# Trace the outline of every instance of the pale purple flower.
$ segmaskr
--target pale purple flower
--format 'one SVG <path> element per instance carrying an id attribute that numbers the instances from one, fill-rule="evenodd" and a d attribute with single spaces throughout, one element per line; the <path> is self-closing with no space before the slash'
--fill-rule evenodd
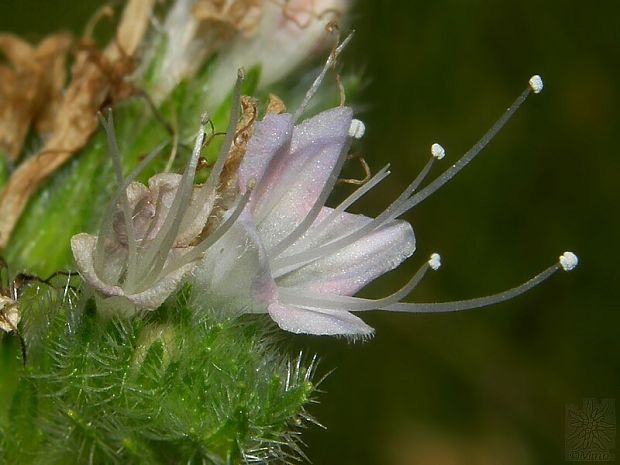
<path id="1" fill-rule="evenodd" d="M 235 72 L 240 68 L 250 69 L 260 66 L 259 88 L 263 88 L 285 77 L 311 55 L 328 46 L 330 37 L 326 30 L 327 25 L 342 18 L 351 4 L 351 0 L 287 0 L 283 1 L 265 0 L 174 0 L 161 24 L 153 17 L 155 27 L 152 36 L 153 41 L 147 49 L 147 55 L 135 76 L 148 76 L 156 70 L 157 79 L 153 81 L 150 94 L 155 102 L 162 102 L 182 80 L 191 78 L 209 59 L 213 58 L 209 71 L 208 92 L 205 96 L 209 108 L 216 109 L 229 94 L 234 85 Z"/>
<path id="2" fill-rule="evenodd" d="M 263 89 L 286 76 L 311 55 L 328 46 L 330 37 L 325 28 L 332 20 L 338 20 L 350 8 L 351 0 L 289 0 L 281 2 L 261 0 L 262 15 L 255 34 L 250 36 L 239 35 L 232 41 L 223 46 L 213 66 L 207 100 L 210 107 L 216 108 L 229 92 L 234 82 L 231 77 L 238 68 L 243 67 L 248 70 L 256 66 L 260 66 L 260 74 L 258 88 Z"/>
<path id="3" fill-rule="evenodd" d="M 325 111 L 297 125 L 290 114 L 269 114 L 256 125 L 238 174 L 238 186 L 241 194 L 250 196 L 249 203 L 233 228 L 215 244 L 191 274 L 201 296 L 245 312 L 267 312 L 282 329 L 297 333 L 369 337 L 374 330 L 352 313 L 376 309 L 411 312 L 455 311 L 487 305 L 509 299 L 528 290 L 561 268 L 570 271 L 577 263 L 577 257 L 569 252 L 562 255 L 559 262 L 520 286 L 492 296 L 463 301 L 433 304 L 411 304 L 402 302 L 430 268 L 437 269 L 440 265 L 440 256 L 434 253 L 404 287 L 392 295 L 376 300 L 352 296 L 373 280 L 396 267 L 415 252 L 415 239 L 411 225 L 397 218 L 419 203 L 448 181 L 479 153 L 516 110 L 532 90 L 537 94 L 542 88 L 541 78 L 533 78 L 528 88 L 479 142 L 456 163 L 423 189 L 418 190 L 434 161 L 444 158 L 445 150 L 438 144 L 432 145 L 430 161 L 408 188 L 375 219 L 345 211 L 389 174 L 387 166 L 335 208 L 324 206 L 346 159 L 351 138 L 363 134 L 363 123 L 353 119 L 351 108 L 340 107 Z M 250 194 L 248 184 L 255 186 Z"/>

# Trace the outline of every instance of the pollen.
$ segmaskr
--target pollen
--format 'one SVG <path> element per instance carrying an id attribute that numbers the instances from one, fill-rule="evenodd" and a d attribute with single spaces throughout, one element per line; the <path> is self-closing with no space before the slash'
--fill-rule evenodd
<path id="1" fill-rule="evenodd" d="M 543 89 L 544 88 L 544 84 L 542 79 L 540 75 L 535 75 L 530 78 L 529 83 L 530 86 L 532 90 L 535 94 L 539 94 Z"/>
<path id="2" fill-rule="evenodd" d="M 573 253 L 569 251 L 565 251 L 559 258 L 560 264 L 564 271 L 571 271 L 577 266 L 579 261 L 577 256 Z"/>
<path id="3" fill-rule="evenodd" d="M 431 151 L 432 155 L 435 159 L 440 160 L 444 158 L 446 154 L 444 147 L 437 143 L 433 143 L 431 147 Z"/>
<path id="4" fill-rule="evenodd" d="M 365 126 L 363 122 L 361 120 L 357 119 L 353 119 L 351 122 L 348 133 L 350 137 L 354 138 L 355 139 L 361 139 L 363 136 L 365 132 Z"/>
<path id="5" fill-rule="evenodd" d="M 441 265 L 441 256 L 437 253 L 433 253 L 430 258 L 428 262 L 429 266 L 435 271 L 439 269 Z"/>

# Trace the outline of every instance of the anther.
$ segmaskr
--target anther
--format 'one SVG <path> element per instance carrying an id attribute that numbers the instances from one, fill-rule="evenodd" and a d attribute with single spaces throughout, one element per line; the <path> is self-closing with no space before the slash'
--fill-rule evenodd
<path id="1" fill-rule="evenodd" d="M 432 144 L 431 149 L 432 156 L 438 160 L 440 160 L 444 158 L 446 154 L 444 147 L 437 143 L 433 143 L 435 144 Z"/>
<path id="2" fill-rule="evenodd" d="M 365 132 L 365 127 L 364 123 L 360 120 L 358 119 L 352 119 L 350 127 L 348 133 L 349 136 L 355 139 L 361 139 L 363 136 Z"/>
<path id="3" fill-rule="evenodd" d="M 530 78 L 529 83 L 530 86 L 532 90 L 535 94 L 539 94 L 543 89 L 544 88 L 544 84 L 542 79 L 540 75 L 535 75 Z"/>
<path id="4" fill-rule="evenodd" d="M 559 258 L 559 262 L 564 271 L 572 271 L 578 264 L 578 257 L 573 253 L 569 251 L 565 251 Z"/>
<path id="5" fill-rule="evenodd" d="M 429 266 L 435 271 L 439 269 L 441 265 L 441 256 L 437 253 L 433 253 L 430 258 L 428 262 Z"/>

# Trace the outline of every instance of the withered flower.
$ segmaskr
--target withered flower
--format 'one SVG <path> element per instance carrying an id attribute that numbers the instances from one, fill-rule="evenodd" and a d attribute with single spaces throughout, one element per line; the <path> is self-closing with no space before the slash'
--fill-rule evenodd
<path id="1" fill-rule="evenodd" d="M 184 277 L 197 263 L 211 246 L 233 225 L 247 203 L 250 193 L 244 194 L 207 236 L 202 233 L 210 217 L 217 198 L 222 171 L 235 135 L 235 128 L 239 115 L 239 97 L 242 75 L 237 82 L 228 131 L 217 160 L 206 183 L 197 187 L 193 184 L 198 162 L 205 138 L 205 120 L 199 130 L 191 157 L 182 175 L 166 173 L 152 176 L 146 186 L 133 180 L 159 150 L 154 151 L 124 180 L 122 175 L 120 160 L 111 119 L 104 122 L 119 184 L 119 189 L 109 205 L 97 236 L 84 233 L 76 234 L 71 241 L 72 251 L 80 274 L 102 300 L 100 308 L 129 315 L 141 310 L 156 309 L 176 289 Z"/>

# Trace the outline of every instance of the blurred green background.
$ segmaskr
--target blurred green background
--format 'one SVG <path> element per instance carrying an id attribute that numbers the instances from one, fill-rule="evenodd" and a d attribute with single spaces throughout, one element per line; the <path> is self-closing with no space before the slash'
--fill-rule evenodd
<path id="1" fill-rule="evenodd" d="M 286 349 L 318 352 L 323 372 L 336 368 L 323 384 L 324 393 L 311 411 L 328 429 L 311 428 L 305 435 L 308 456 L 317 465 L 413 465 L 552 464 L 565 462 L 565 405 L 591 398 L 617 398 L 620 391 L 620 317 L 618 297 L 618 185 L 620 128 L 618 82 L 620 67 L 620 2 L 601 1 L 587 5 L 573 1 L 392 1 L 358 0 L 351 21 L 358 33 L 345 58 L 345 70 L 360 72 L 367 84 L 354 102 L 368 130 L 360 149 L 374 170 L 391 161 L 393 174 L 385 185 L 358 206 L 359 211 L 376 214 L 413 178 L 426 161 L 431 143 L 440 142 L 448 151 L 445 167 L 471 146 L 525 86 L 530 75 L 540 73 L 546 81 L 545 91 L 529 101 L 472 166 L 408 215 L 417 233 L 418 253 L 399 270 L 367 290 L 367 295 L 380 296 L 397 288 L 434 250 L 443 254 L 442 272 L 430 275 L 413 296 L 419 301 L 450 300 L 485 295 L 517 284 L 552 263 L 561 252 L 570 248 L 582 259 L 575 273 L 557 275 L 544 285 L 515 300 L 483 310 L 441 315 L 366 314 L 363 318 L 377 330 L 376 338 L 365 344 L 350 344 L 342 340 L 284 335 Z M 0 30 L 18 32 L 33 40 L 62 27 L 79 31 L 99 0 L 1 0 Z"/>

